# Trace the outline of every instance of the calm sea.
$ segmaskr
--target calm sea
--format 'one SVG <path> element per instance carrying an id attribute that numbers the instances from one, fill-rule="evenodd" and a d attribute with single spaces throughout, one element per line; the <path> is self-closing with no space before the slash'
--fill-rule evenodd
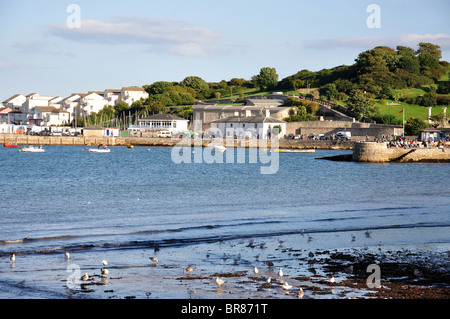
<path id="1" fill-rule="evenodd" d="M 237 239 L 273 238 L 288 234 L 308 234 L 320 238 L 320 234 L 347 234 L 366 231 L 380 232 L 383 245 L 418 246 L 450 243 L 450 166 L 445 164 L 368 164 L 319 160 L 315 158 L 348 153 L 348 151 L 333 151 L 319 150 L 315 153 L 279 153 L 279 171 L 272 175 L 260 175 L 261 163 L 208 163 L 176 164 L 171 160 L 171 148 L 138 148 L 112 147 L 109 154 L 90 154 L 85 147 L 47 146 L 45 153 L 25 153 L 12 149 L 0 149 L 1 177 L 0 224 L 0 257 L 2 261 L 0 273 L 0 286 L 7 283 L 9 255 L 14 252 L 21 258 L 62 253 L 67 250 L 74 254 L 89 251 L 119 253 L 134 249 L 177 247 L 214 243 Z M 316 247 L 336 248 L 364 244 L 347 241 L 314 240 Z"/>

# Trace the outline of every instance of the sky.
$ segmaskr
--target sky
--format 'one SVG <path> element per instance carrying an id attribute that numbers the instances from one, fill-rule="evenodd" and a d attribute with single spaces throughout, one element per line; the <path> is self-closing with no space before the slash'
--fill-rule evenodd
<path id="1" fill-rule="evenodd" d="M 379 45 L 391 46 L 404 45 L 416 49 L 419 42 L 430 42 L 441 45 L 443 60 L 450 61 L 450 0 L 318 0 L 314 1 L 292 0 L 232 0 L 224 1 L 208 0 L 121 1 L 79 0 L 0 0 L 0 102 L 15 94 L 38 93 L 42 95 L 67 97 L 74 92 L 102 91 L 107 88 L 116 89 L 126 86 L 140 86 L 160 81 L 181 81 L 188 76 L 198 76 L 209 82 L 228 81 L 233 78 L 251 79 L 263 67 L 275 67 L 280 80 L 304 69 L 315 71 L 342 65 L 352 65 L 359 53 Z"/>

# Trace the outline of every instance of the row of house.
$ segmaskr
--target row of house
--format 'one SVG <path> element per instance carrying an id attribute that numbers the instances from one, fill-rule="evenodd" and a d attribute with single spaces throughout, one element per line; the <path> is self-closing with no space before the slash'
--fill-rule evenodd
<path id="1" fill-rule="evenodd" d="M 107 105 L 113 106 L 122 101 L 130 105 L 134 102 L 149 97 L 148 93 L 141 87 L 124 87 L 121 89 L 107 89 L 103 91 L 90 91 L 87 93 L 73 93 L 69 96 L 65 98 L 58 96 L 44 96 L 37 93 L 32 93 L 25 96 L 21 94 L 16 94 L 2 102 L 3 106 L 0 110 L 0 123 L 24 124 L 49 126 L 54 125 L 63 125 L 71 122 L 77 119 L 86 117 L 101 110 Z"/>

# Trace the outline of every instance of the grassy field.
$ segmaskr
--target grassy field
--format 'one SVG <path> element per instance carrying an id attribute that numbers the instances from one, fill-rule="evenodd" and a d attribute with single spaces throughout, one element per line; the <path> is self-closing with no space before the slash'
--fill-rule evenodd
<path id="1" fill-rule="evenodd" d="M 428 116 L 428 108 L 423 106 L 415 105 L 408 104 L 403 102 L 393 102 L 398 105 L 384 105 L 377 102 L 376 105 L 382 115 L 389 115 L 389 111 L 392 118 L 396 118 L 402 122 L 403 117 L 403 113 L 397 113 L 403 109 L 405 113 L 404 116 L 405 120 L 406 120 L 412 117 L 419 118 L 423 120 L 427 120 Z M 439 114 L 443 112 L 443 111 L 441 106 L 437 106 L 432 108 L 432 115 Z"/>

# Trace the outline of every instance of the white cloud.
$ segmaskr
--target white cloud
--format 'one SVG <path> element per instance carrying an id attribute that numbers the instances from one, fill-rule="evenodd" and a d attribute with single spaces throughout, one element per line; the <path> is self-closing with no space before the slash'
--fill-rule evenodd
<path id="1" fill-rule="evenodd" d="M 446 34 L 407 34 L 405 35 L 386 37 L 368 37 L 346 38 L 325 39 L 317 40 L 307 40 L 304 44 L 306 48 L 313 49 L 325 49 L 348 48 L 372 48 L 376 46 L 386 46 L 395 47 L 399 45 L 408 46 L 415 49 L 420 42 L 430 42 L 438 45 L 443 49 L 450 49 L 450 35 Z"/>
<path id="2" fill-rule="evenodd" d="M 138 17 L 116 17 L 110 22 L 106 22 L 90 19 L 81 21 L 80 28 L 70 28 L 65 25 L 50 25 L 49 30 L 51 34 L 68 40 L 84 42 L 91 42 L 103 44 L 141 44 L 150 46 L 157 50 L 183 55 L 192 56 L 207 56 L 213 54 L 209 47 L 214 46 L 220 35 L 220 34 L 206 28 L 193 26 L 181 21 L 177 21 L 169 19 L 153 19 L 136 16 Z"/>

